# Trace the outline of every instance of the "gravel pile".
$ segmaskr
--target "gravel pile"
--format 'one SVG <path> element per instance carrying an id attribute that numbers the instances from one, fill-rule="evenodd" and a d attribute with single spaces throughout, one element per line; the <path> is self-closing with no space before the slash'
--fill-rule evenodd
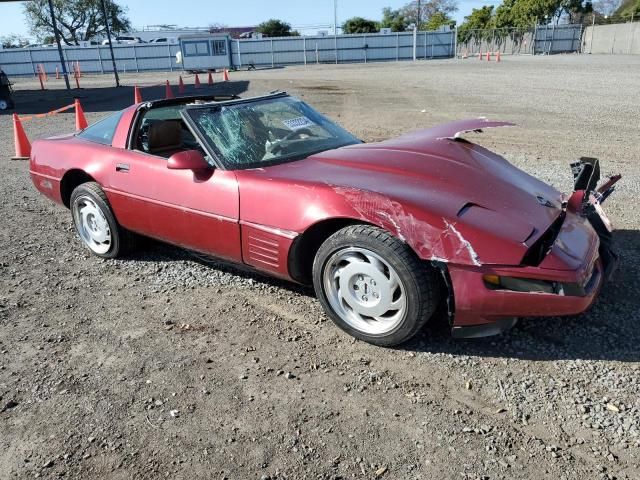
<path id="1" fill-rule="evenodd" d="M 13 144 L 10 115 L 0 116 L 0 437 L 0 478 L 293 478 L 620 479 L 640 479 L 640 233 L 640 215 L 634 205 L 640 196 L 638 125 L 639 57 L 560 56 L 534 58 L 504 58 L 500 64 L 454 61 L 285 68 L 281 70 L 232 73 L 232 79 L 249 88 L 248 95 L 283 88 L 303 98 L 366 140 L 375 140 L 449 120 L 480 115 L 514 121 L 527 128 L 496 129 L 471 138 L 503 154 L 515 164 L 566 191 L 571 185 L 568 162 L 582 155 L 601 157 L 605 173 L 623 173 L 624 179 L 605 207 L 617 228 L 616 239 L 623 258 L 620 272 L 588 313 L 571 318 L 525 319 L 505 336 L 477 340 L 452 340 L 442 322 L 435 322 L 413 341 L 399 349 L 378 349 L 345 336 L 327 320 L 310 289 L 263 277 L 248 270 L 148 240 L 129 260 L 103 261 L 86 253 L 74 237 L 69 213 L 39 196 L 29 182 L 27 163 L 9 162 Z M 133 89 L 112 90 L 109 76 L 84 77 L 83 105 L 91 122 L 128 103 Z M 19 113 L 53 110 L 65 98 L 41 95 L 32 79 L 15 79 Z M 30 138 L 73 130 L 73 116 L 65 114 L 25 125 Z M 177 73 L 124 75 L 126 85 L 177 79 Z"/>

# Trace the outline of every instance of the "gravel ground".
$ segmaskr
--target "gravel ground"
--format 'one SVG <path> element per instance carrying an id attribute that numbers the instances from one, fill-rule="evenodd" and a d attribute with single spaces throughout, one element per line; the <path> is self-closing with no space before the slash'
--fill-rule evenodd
<path id="1" fill-rule="evenodd" d="M 640 284 L 640 215 L 634 203 L 640 194 L 639 131 L 640 56 L 558 56 L 506 58 L 499 64 L 469 60 L 307 67 L 232 73 L 233 83 L 215 88 L 249 89 L 250 95 L 281 88 L 302 97 L 368 142 L 449 120 L 482 115 L 518 122 L 522 128 L 492 130 L 474 138 L 524 169 L 567 191 L 571 185 L 568 162 L 582 155 L 601 157 L 605 173 L 624 173 L 623 182 L 605 206 L 617 228 L 616 237 L 623 259 L 620 270 L 588 314 L 568 318 L 526 319 L 504 336 L 478 340 L 451 340 L 442 325 L 431 325 L 411 343 L 399 349 L 380 349 L 347 337 L 328 321 L 310 290 L 270 279 L 230 265 L 196 259 L 186 251 L 150 241 L 130 259 L 106 262 L 88 254 L 74 237 L 69 212 L 39 196 L 30 183 L 27 163 L 8 161 L 14 150 L 10 115 L 0 118 L 0 478 L 176 478 L 283 479 L 287 478 L 628 479 L 640 479 Z M 177 73 L 123 75 L 124 89 L 112 89 L 112 76 L 83 76 L 81 98 L 90 122 L 131 102 L 133 85 L 177 80 Z M 46 111 L 69 103 L 65 91 L 38 93 L 34 79 L 16 79 L 18 113 Z M 73 130 L 72 113 L 24 124 L 30 138 Z M 143 96 L 162 95 L 163 89 L 145 89 Z M 60 89 L 62 81 L 49 80 L 50 87 Z"/>

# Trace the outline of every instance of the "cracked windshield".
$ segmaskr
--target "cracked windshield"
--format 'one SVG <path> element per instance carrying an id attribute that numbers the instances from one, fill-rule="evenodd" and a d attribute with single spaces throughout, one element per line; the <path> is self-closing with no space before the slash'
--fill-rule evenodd
<path id="1" fill-rule="evenodd" d="M 205 137 L 208 143 L 227 168 L 234 169 L 260 167 L 304 158 L 315 153 L 361 142 L 358 139 L 325 118 L 302 101 L 289 97 L 280 97 L 260 100 L 254 102 L 223 106 L 214 104 L 195 107 L 186 110 Z"/>

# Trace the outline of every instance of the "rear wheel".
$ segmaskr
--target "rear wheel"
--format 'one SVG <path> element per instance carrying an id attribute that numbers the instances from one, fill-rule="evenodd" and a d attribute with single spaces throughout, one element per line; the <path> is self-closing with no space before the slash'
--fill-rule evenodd
<path id="1" fill-rule="evenodd" d="M 98 184 L 94 182 L 89 182 L 80 185 L 73 190 L 70 200 L 70 207 L 75 228 L 83 243 L 96 255 L 103 258 L 115 258 L 128 252 L 132 246 L 133 234 L 122 227 L 117 223 L 105 194 Z"/>
<path id="2" fill-rule="evenodd" d="M 405 342 L 416 334 L 433 315 L 438 305 L 439 295 L 439 281 L 437 272 L 420 260 L 407 245 L 380 228 L 367 225 L 355 225 L 340 230 L 326 240 L 317 252 L 313 267 L 313 277 L 316 294 L 330 317 L 340 328 L 355 337 L 376 345 L 391 346 Z"/>

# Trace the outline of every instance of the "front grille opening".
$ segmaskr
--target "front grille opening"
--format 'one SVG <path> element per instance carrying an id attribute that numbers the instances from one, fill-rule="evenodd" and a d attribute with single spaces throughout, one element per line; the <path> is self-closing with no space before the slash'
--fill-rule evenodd
<path id="1" fill-rule="evenodd" d="M 539 266 L 550 251 L 562 227 L 566 215 L 564 211 L 562 211 L 555 221 L 551 225 L 529 249 L 524 256 L 521 263 L 525 266 Z"/>

